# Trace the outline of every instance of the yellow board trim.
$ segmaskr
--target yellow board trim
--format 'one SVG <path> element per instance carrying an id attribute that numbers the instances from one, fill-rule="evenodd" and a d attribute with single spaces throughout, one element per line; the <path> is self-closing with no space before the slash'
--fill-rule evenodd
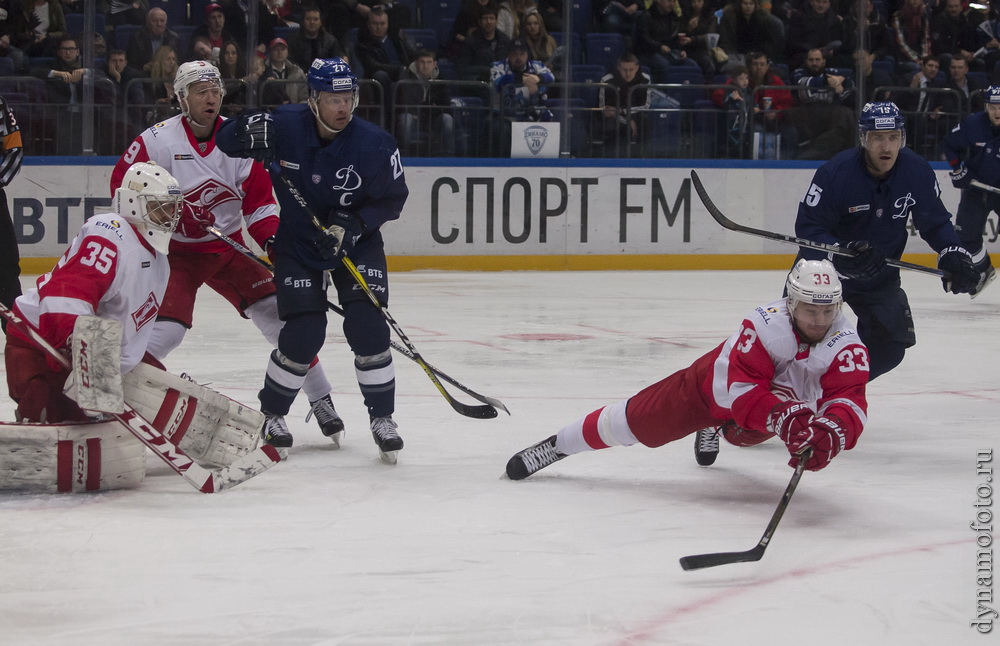
<path id="1" fill-rule="evenodd" d="M 389 256 L 388 261 L 389 270 L 399 272 L 425 270 L 475 271 L 509 271 L 520 270 L 543 271 L 642 270 L 775 270 L 788 269 L 795 255 L 757 254 L 721 255 L 699 254 L 669 255 L 558 255 L 486 256 Z M 20 258 L 20 267 L 24 274 L 44 274 L 55 265 L 57 258 Z M 909 262 L 935 267 L 937 258 L 935 254 L 907 254 L 902 258 Z"/>

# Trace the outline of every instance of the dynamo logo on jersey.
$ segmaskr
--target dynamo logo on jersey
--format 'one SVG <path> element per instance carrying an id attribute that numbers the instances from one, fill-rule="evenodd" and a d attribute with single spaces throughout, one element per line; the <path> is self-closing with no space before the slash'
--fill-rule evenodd
<path id="1" fill-rule="evenodd" d="M 543 126 L 530 126 L 524 130 L 524 138 L 527 146 L 532 155 L 538 155 L 542 150 L 549 134 L 547 129 Z"/>

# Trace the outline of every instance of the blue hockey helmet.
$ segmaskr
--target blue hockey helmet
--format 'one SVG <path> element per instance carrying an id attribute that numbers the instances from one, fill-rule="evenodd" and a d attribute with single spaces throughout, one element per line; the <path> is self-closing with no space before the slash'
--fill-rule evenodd
<path id="1" fill-rule="evenodd" d="M 343 58 L 336 57 L 328 59 L 315 59 L 310 67 L 307 77 L 308 87 L 312 93 L 325 92 L 358 92 L 358 80 L 348 64 Z"/>
<path id="2" fill-rule="evenodd" d="M 892 102 L 873 102 L 864 104 L 859 120 L 859 130 L 863 133 L 875 130 L 903 130 L 905 126 L 905 121 L 897 105 Z"/>
<path id="3" fill-rule="evenodd" d="M 986 91 L 984 97 L 986 104 L 1000 104 L 1000 85 L 991 85 Z"/>

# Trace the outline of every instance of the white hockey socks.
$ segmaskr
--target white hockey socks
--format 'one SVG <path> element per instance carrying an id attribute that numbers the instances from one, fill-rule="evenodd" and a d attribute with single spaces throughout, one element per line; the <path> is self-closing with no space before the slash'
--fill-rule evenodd
<path id="1" fill-rule="evenodd" d="M 568 455 L 615 446 L 630 446 L 638 443 L 627 422 L 625 413 L 627 400 L 622 401 L 599 409 L 560 430 L 557 435 L 556 447 L 559 452 Z"/>

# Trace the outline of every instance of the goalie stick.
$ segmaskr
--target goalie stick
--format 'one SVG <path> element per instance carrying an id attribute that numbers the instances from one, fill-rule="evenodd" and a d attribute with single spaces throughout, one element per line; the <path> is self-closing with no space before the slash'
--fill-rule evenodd
<path id="1" fill-rule="evenodd" d="M 126 401 L 123 414 L 111 414 L 114 418 L 122 424 L 138 439 L 172 469 L 202 493 L 215 493 L 234 487 L 268 469 L 281 460 L 277 450 L 269 445 L 265 445 L 249 453 L 225 468 L 214 470 L 205 469 L 194 462 L 183 450 L 169 442 L 161 432 L 141 416 Z M 30 338 L 40 348 L 68 370 L 71 363 L 40 335 L 31 325 L 1 303 L 0 315 Z"/>
<path id="2" fill-rule="evenodd" d="M 439 377 L 479 401 L 504 411 L 509 415 L 509 411 L 503 403 L 498 399 L 482 395 L 470 389 L 429 363 L 425 361 L 426 365 Z M 209 225 L 204 228 L 212 235 L 228 244 L 237 251 L 269 270 L 273 272 L 274 268 L 271 263 L 256 255 L 247 247 L 231 237 L 223 233 L 217 227 Z M 390 347 L 412 361 L 420 364 L 412 352 L 394 341 L 390 340 Z M 329 309 L 343 317 L 345 314 L 342 308 L 328 300 L 327 305 Z"/>
<path id="3" fill-rule="evenodd" d="M 341 262 L 351 274 L 358 285 L 381 314 L 402 342 L 411 355 L 413 360 L 420 366 L 453 409 L 464 416 L 480 419 L 492 419 L 498 416 L 497 407 L 490 403 L 480 406 L 466 404 L 458 401 L 443 387 L 435 372 L 423 358 L 392 316 L 370 289 L 352 261 L 345 255 L 341 255 Z M 289 193 L 306 213 L 317 228 L 326 234 L 328 230 L 321 223 L 298 190 L 280 169 L 272 169 L 272 174 L 279 177 Z M 509 413 L 501 403 L 500 408 Z"/>
<path id="4" fill-rule="evenodd" d="M 716 221 L 725 228 L 734 231 L 764 238 L 771 240 L 846 256 L 855 256 L 856 252 L 841 246 L 818 242 L 802 238 L 741 225 L 731 220 L 722 213 L 711 199 L 706 190 L 696 171 L 692 170 L 691 177 L 694 187 L 705 207 Z M 911 270 L 941 277 L 946 275 L 942 270 L 917 264 L 891 259 L 886 259 L 886 264 L 894 267 Z"/>
<path id="5" fill-rule="evenodd" d="M 747 551 L 712 553 L 687 556 L 680 558 L 680 565 L 685 571 L 700 569 L 741 562 L 751 562 L 761 560 L 768 545 L 786 509 L 804 471 L 806 463 L 811 455 L 811 450 L 807 450 L 800 455 L 800 459 L 777 507 L 762 537 L 755 547 Z"/>

